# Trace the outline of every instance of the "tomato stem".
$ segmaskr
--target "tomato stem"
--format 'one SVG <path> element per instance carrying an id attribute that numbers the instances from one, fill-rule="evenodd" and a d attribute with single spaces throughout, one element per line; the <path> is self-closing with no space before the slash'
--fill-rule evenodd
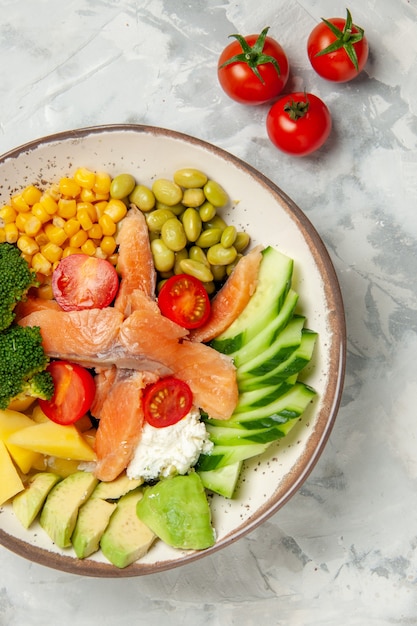
<path id="1" fill-rule="evenodd" d="M 296 121 L 301 118 L 305 116 L 308 111 L 309 107 L 309 103 L 307 95 L 305 94 L 306 100 L 296 101 L 292 100 L 284 105 L 284 111 L 288 113 L 290 120 Z"/>
<path id="2" fill-rule="evenodd" d="M 258 66 L 267 63 L 271 63 L 280 77 L 281 73 L 280 68 L 276 59 L 269 55 L 264 54 L 263 51 L 267 34 L 269 30 L 269 26 L 262 30 L 252 48 L 240 34 L 233 34 L 228 37 L 234 37 L 240 44 L 243 52 L 235 55 L 223 63 L 219 68 L 220 69 L 232 63 L 237 63 L 242 62 L 247 64 L 262 84 L 266 84 L 258 69 Z"/>
<path id="3" fill-rule="evenodd" d="M 332 32 L 337 39 L 314 56 L 322 56 L 343 48 L 357 71 L 359 70 L 358 64 L 358 60 L 354 45 L 363 39 L 364 35 L 364 29 L 356 25 L 352 24 L 352 17 L 348 8 L 347 11 L 347 16 L 343 30 L 341 30 L 331 22 L 323 18 L 322 20 Z M 359 32 L 353 32 L 352 26 Z"/>

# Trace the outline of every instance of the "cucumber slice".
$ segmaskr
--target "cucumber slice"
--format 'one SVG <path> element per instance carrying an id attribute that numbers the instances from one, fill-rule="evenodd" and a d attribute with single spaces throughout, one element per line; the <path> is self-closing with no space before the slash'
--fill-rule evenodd
<path id="1" fill-rule="evenodd" d="M 248 429 L 254 429 L 274 427 L 278 424 L 284 423 L 301 415 L 315 396 L 317 392 L 307 385 L 301 382 L 296 382 L 288 392 L 284 394 L 268 405 L 248 410 L 248 411 L 235 414 L 228 421 L 228 423 L 235 421 Z M 215 425 L 219 425 L 217 421 Z"/>
<path id="2" fill-rule="evenodd" d="M 280 310 L 276 317 L 260 332 L 243 346 L 236 352 L 230 355 L 233 359 L 235 366 L 239 367 L 253 358 L 267 350 L 277 339 L 280 333 L 284 330 L 291 318 L 298 300 L 298 295 L 294 290 L 290 289 Z"/>
<path id="3" fill-rule="evenodd" d="M 205 488 L 211 491 L 219 494 L 227 498 L 232 498 L 236 488 L 237 483 L 243 463 L 241 460 L 237 462 L 214 470 L 204 471 L 200 471 L 198 472 Z"/>
<path id="4" fill-rule="evenodd" d="M 202 454 L 199 458 L 196 468 L 198 472 L 213 470 L 239 462 L 263 453 L 271 443 L 250 443 L 250 442 L 245 445 L 232 446 L 224 445 L 215 446 L 210 455 Z"/>
<path id="5" fill-rule="evenodd" d="M 295 384 L 297 377 L 293 375 L 293 377 L 278 382 L 278 384 L 254 388 L 248 391 L 239 393 L 239 400 L 234 412 L 234 414 L 245 412 L 254 408 L 265 406 L 269 404 L 288 391 Z"/>
<path id="6" fill-rule="evenodd" d="M 263 257 L 260 267 L 257 287 L 249 302 L 243 311 L 233 323 L 227 329 L 211 342 L 212 347 L 225 354 L 231 354 L 237 351 L 257 334 L 278 315 L 291 285 L 293 268 L 293 260 L 269 246 L 262 251 Z"/>
<path id="7" fill-rule="evenodd" d="M 240 394 L 240 399 L 246 393 L 257 389 L 260 394 L 262 387 L 279 386 L 281 382 L 298 375 L 298 374 L 311 360 L 318 335 L 317 333 L 308 329 L 303 329 L 300 346 L 295 351 L 290 354 L 288 358 L 278 365 L 275 369 L 260 376 L 244 376 L 241 378 L 239 370 L 237 372 L 237 377 Z"/>
<path id="8" fill-rule="evenodd" d="M 265 350 L 261 351 L 254 357 L 248 361 L 242 364 L 237 366 L 239 379 L 241 380 L 250 377 L 261 376 L 272 371 L 292 354 L 301 345 L 302 332 L 305 321 L 304 316 L 294 316 L 288 323 L 284 329 L 279 333 L 275 341 Z"/>
<path id="9" fill-rule="evenodd" d="M 206 427 L 211 439 L 216 446 L 234 446 L 245 445 L 253 443 L 268 443 L 281 438 L 287 433 L 289 429 L 285 428 L 289 422 L 273 427 L 254 429 L 236 428 L 208 425 Z M 216 447 L 213 452 L 216 453 Z"/>

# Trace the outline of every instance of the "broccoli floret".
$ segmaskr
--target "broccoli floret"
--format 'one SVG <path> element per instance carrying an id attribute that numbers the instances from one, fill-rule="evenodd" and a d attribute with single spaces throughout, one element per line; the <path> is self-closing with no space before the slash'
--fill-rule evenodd
<path id="1" fill-rule="evenodd" d="M 24 299 L 30 288 L 38 285 L 35 272 L 30 269 L 28 264 L 16 246 L 6 242 L 0 244 L 0 330 L 3 330 L 10 326 L 15 318 L 14 309 L 18 302 Z"/>
<path id="2" fill-rule="evenodd" d="M 47 399 L 52 397 L 54 389 L 52 378 L 48 371 L 45 371 L 50 360 L 43 350 L 41 333 L 39 327 L 22 327 L 16 324 L 12 324 L 6 329 L 0 332 L 0 409 L 5 409 L 13 399 L 24 394 Z"/>

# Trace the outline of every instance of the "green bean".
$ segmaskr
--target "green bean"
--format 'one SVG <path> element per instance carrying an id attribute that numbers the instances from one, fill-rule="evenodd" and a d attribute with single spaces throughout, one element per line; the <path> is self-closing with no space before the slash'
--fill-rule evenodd
<path id="1" fill-rule="evenodd" d="M 177 251 L 179 252 L 175 252 L 175 261 L 173 270 L 176 275 L 183 273 L 183 271 L 180 264 L 182 260 L 187 259 L 189 258 L 188 251 L 186 248 L 182 248 L 184 249 Z"/>
<path id="2" fill-rule="evenodd" d="M 209 267 L 198 261 L 190 259 L 185 259 L 180 262 L 180 266 L 183 272 L 192 276 L 198 279 L 204 283 L 209 282 L 213 280 L 213 276 L 211 271 Z"/>
<path id="3" fill-rule="evenodd" d="M 234 261 L 237 255 L 237 252 L 233 245 L 232 247 L 224 248 L 219 242 L 209 248 L 207 252 L 207 259 L 211 265 L 228 265 Z"/>
<path id="4" fill-rule="evenodd" d="M 209 264 L 205 253 L 201 247 L 195 245 L 189 248 L 188 253 L 189 258 L 192 260 L 198 261 L 202 263 L 208 267 L 210 267 L 210 264 Z"/>
<path id="5" fill-rule="evenodd" d="M 207 200 L 217 208 L 222 207 L 227 204 L 228 200 L 228 196 L 224 189 L 222 188 L 220 184 L 212 180 L 208 180 L 204 187 L 204 193 Z"/>
<path id="6" fill-rule="evenodd" d="M 168 209 L 156 209 L 146 214 L 145 218 L 150 232 L 160 232 L 164 223 L 169 219 L 171 219 L 175 217 L 174 213 Z"/>
<path id="7" fill-rule="evenodd" d="M 187 189 L 192 188 L 203 187 L 207 181 L 207 177 L 204 173 L 199 170 L 192 168 L 183 168 L 175 172 L 173 178 L 175 182 L 180 186 Z"/>
<path id="8" fill-rule="evenodd" d="M 236 240 L 235 238 L 234 246 L 239 253 L 243 252 L 246 249 L 250 242 L 250 237 L 247 233 L 242 231 L 242 232 L 238 231 L 236 235 Z"/>
<path id="9" fill-rule="evenodd" d="M 225 228 L 226 230 L 227 224 L 224 219 L 220 216 L 216 214 L 214 217 L 205 223 L 205 228 L 211 229 L 212 228 L 220 228 L 222 232 Z"/>
<path id="10" fill-rule="evenodd" d="M 133 190 L 135 186 L 136 182 L 134 177 L 130 174 L 123 173 L 114 177 L 111 182 L 110 187 L 110 197 L 117 199 L 123 199 L 128 197 Z"/>
<path id="11" fill-rule="evenodd" d="M 166 246 L 162 239 L 158 238 L 151 241 L 151 249 L 153 256 L 156 271 L 165 272 L 170 271 L 174 267 L 175 259 L 175 253 Z"/>
<path id="12" fill-rule="evenodd" d="M 207 201 L 206 200 L 199 208 L 199 212 L 202 222 L 208 222 L 213 219 L 216 214 L 216 209 L 212 204 Z"/>
<path id="13" fill-rule="evenodd" d="M 154 208 L 155 204 L 155 197 L 151 189 L 150 189 L 144 185 L 136 185 L 135 187 L 129 196 L 129 200 L 138 207 L 141 211 L 146 212 L 150 211 Z"/>
<path id="14" fill-rule="evenodd" d="M 185 208 L 183 204 L 181 202 L 170 206 L 159 201 L 156 201 L 155 205 L 155 209 L 167 209 L 171 211 L 174 215 L 179 216 L 184 212 Z"/>
<path id="15" fill-rule="evenodd" d="M 235 226 L 231 225 L 230 225 L 226 227 L 222 233 L 221 239 L 220 241 L 221 245 L 225 248 L 229 248 L 230 246 L 234 245 L 236 238 L 237 232 Z"/>
<path id="16" fill-rule="evenodd" d="M 161 238 L 167 247 L 175 252 L 183 249 L 187 244 L 187 238 L 182 224 L 176 216 L 165 221 L 162 226 L 161 231 Z"/>
<path id="17" fill-rule="evenodd" d="M 192 188 L 188 189 L 185 189 L 183 195 L 182 204 L 186 207 L 192 207 L 196 208 L 202 205 L 205 201 L 205 196 L 203 190 L 198 188 Z"/>
<path id="18" fill-rule="evenodd" d="M 193 208 L 189 207 L 184 212 L 182 215 L 182 222 L 185 233 L 187 238 L 189 242 L 195 242 L 200 235 L 202 228 L 202 224 L 200 216 L 197 210 Z"/>
<path id="19" fill-rule="evenodd" d="M 226 275 L 226 265 L 211 264 L 210 267 L 213 277 L 216 282 L 220 282 L 223 281 Z"/>
<path id="20" fill-rule="evenodd" d="M 162 178 L 154 181 L 152 186 L 152 190 L 157 200 L 169 206 L 173 206 L 181 202 L 183 195 L 182 189 L 175 183 L 167 179 Z"/>
<path id="21" fill-rule="evenodd" d="M 228 277 L 232 273 L 240 259 L 241 259 L 243 255 L 239 253 L 238 253 L 234 261 L 226 266 L 226 274 Z"/>
<path id="22" fill-rule="evenodd" d="M 202 231 L 200 235 L 196 241 L 196 245 L 202 248 L 209 248 L 209 247 L 219 243 L 221 238 L 222 230 L 219 228 L 211 228 Z"/>

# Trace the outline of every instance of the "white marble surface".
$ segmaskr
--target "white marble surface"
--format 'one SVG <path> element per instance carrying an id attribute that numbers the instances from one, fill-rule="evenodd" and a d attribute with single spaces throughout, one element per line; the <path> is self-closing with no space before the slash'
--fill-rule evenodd
<path id="1" fill-rule="evenodd" d="M 417 624 L 417 386 L 415 370 L 417 343 L 417 10 L 415 0 L 351 0 L 349 6 L 355 21 L 366 29 L 371 51 L 366 71 L 353 82 L 341 86 L 323 81 L 310 69 L 305 50 L 307 36 L 320 17 L 345 16 L 345 3 L 328 0 L 188 0 L 67 0 L 0 0 L 0 153 L 54 131 L 98 124 L 132 122 L 167 127 L 205 139 L 248 161 L 281 187 L 305 212 L 325 241 L 337 270 L 345 300 L 348 331 L 347 377 L 342 404 L 330 441 L 313 472 L 292 500 L 260 528 L 221 552 L 187 566 L 148 577 L 103 580 L 78 577 L 44 568 L 0 548 L 0 626 L 41 626 L 58 622 L 61 626 L 193 625 L 378 626 Z M 294 160 L 281 154 L 267 141 L 264 124 L 267 108 L 245 108 L 227 99 L 216 82 L 216 61 L 231 32 L 259 32 L 266 24 L 288 52 L 292 70 L 288 89 L 308 89 L 325 100 L 333 113 L 334 129 L 327 145 L 312 157 Z"/>

